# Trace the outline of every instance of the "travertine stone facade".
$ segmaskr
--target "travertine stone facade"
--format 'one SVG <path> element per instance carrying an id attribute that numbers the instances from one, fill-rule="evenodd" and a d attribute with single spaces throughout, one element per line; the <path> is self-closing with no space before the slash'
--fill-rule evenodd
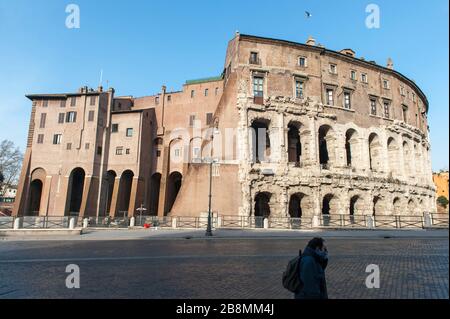
<path id="1" fill-rule="evenodd" d="M 197 216 L 207 211 L 210 167 L 212 171 L 212 210 L 220 215 L 300 217 L 325 214 L 378 215 L 416 215 L 435 211 L 435 194 L 432 179 L 427 120 L 428 102 L 422 91 L 410 80 L 394 70 L 391 60 L 388 68 L 355 57 L 355 52 L 350 49 L 335 52 L 316 45 L 310 38 L 307 45 L 279 40 L 237 34 L 228 45 L 222 77 L 187 82 L 180 92 L 166 92 L 165 86 L 157 95 L 142 97 L 114 97 L 114 89 L 91 91 L 86 88 L 75 94 L 29 95 L 33 103 L 28 145 L 14 214 L 105 216 L 135 215 L 137 206 L 144 205 L 150 214 L 181 216 Z M 65 101 L 64 113 L 76 110 L 76 122 L 57 123 L 58 113 L 62 111 L 61 101 Z M 50 140 L 60 131 L 62 144 L 52 144 Z M 49 120 L 42 126 L 42 113 L 48 113 Z M 211 157 L 218 161 L 210 166 L 207 162 Z M 73 96 L 76 106 L 70 106 Z M 45 135 L 42 144 L 39 135 Z"/>

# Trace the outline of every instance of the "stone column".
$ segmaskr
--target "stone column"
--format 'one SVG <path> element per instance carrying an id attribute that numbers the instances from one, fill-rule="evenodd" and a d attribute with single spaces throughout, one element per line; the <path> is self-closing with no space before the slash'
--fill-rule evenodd
<path id="1" fill-rule="evenodd" d="M 361 150 L 361 158 L 360 165 L 361 169 L 365 170 L 366 173 L 370 171 L 370 155 L 368 138 L 365 133 L 366 132 L 361 132 L 361 136 L 362 135 L 359 139 L 360 146 Z"/>
<path id="2" fill-rule="evenodd" d="M 135 176 L 133 178 L 131 189 L 130 197 L 129 202 L 128 213 L 128 217 L 130 217 L 134 216 L 135 211 L 137 203 L 136 202 L 140 197 L 138 193 L 140 190 L 139 184 L 141 184 L 140 182 L 140 178 Z"/>
<path id="3" fill-rule="evenodd" d="M 119 192 L 120 180 L 120 176 L 117 176 L 115 179 L 114 183 L 113 190 L 111 198 L 111 202 L 109 214 L 111 217 L 115 217 L 116 212 L 117 208 L 118 196 Z"/>
<path id="4" fill-rule="evenodd" d="M 320 163 L 319 159 L 318 142 L 318 135 L 315 118 L 312 115 L 309 119 L 310 139 L 309 148 L 310 146 L 309 153 L 311 166 L 315 166 L 318 170 Z"/>
<path id="5" fill-rule="evenodd" d="M 39 215 L 42 216 L 46 216 L 48 212 L 48 208 L 51 195 L 51 190 L 52 176 L 46 176 L 45 179 L 42 191 L 40 204 Z M 64 215 L 64 214 L 65 213 L 61 214 Z"/>

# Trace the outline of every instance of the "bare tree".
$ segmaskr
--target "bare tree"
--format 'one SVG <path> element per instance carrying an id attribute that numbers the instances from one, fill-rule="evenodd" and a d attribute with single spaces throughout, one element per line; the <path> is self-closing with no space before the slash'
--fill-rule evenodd
<path id="1" fill-rule="evenodd" d="M 0 174 L 3 178 L 0 178 L 0 197 L 5 192 L 7 188 L 18 183 L 18 180 L 22 163 L 23 155 L 18 147 L 14 145 L 13 141 L 4 140 L 0 142 Z"/>

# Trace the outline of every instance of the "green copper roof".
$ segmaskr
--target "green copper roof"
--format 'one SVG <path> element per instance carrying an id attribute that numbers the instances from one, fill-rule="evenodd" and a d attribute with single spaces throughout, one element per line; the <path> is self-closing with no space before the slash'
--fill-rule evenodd
<path id="1" fill-rule="evenodd" d="M 223 79 L 222 76 L 214 76 L 216 77 L 200 78 L 202 79 L 187 80 L 186 83 L 188 85 L 192 84 L 196 84 L 208 82 L 219 81 Z"/>

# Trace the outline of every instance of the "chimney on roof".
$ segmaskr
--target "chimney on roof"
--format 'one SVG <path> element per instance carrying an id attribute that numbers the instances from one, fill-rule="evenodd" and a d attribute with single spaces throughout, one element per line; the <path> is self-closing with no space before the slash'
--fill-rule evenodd
<path id="1" fill-rule="evenodd" d="M 387 66 L 385 66 L 389 69 L 394 69 L 393 60 L 389 57 L 387 61 Z"/>
<path id="2" fill-rule="evenodd" d="M 314 46 L 316 45 L 316 43 L 315 39 L 311 36 L 309 36 L 306 42 L 307 45 Z"/>
<path id="3" fill-rule="evenodd" d="M 348 56 L 355 57 L 355 51 L 351 50 L 353 49 L 347 48 L 348 49 L 343 49 L 339 52 Z"/>

